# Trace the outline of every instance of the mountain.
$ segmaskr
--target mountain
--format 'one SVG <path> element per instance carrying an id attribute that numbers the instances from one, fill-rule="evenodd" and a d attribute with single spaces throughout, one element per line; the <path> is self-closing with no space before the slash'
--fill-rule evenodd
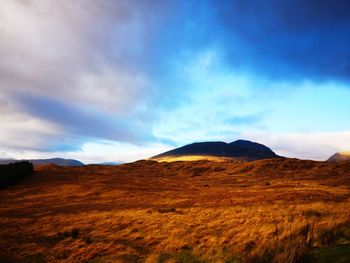
<path id="1" fill-rule="evenodd" d="M 61 166 L 81 166 L 85 165 L 81 162 L 77 160 L 71 159 L 56 158 L 53 158 L 49 159 L 28 159 L 24 160 L 8 159 L 0 159 L 0 164 L 4 164 L 13 163 L 21 161 L 28 161 L 32 163 L 34 165 L 53 164 Z"/>
<path id="2" fill-rule="evenodd" d="M 17 161 L 20 161 L 18 160 L 6 158 L 0 158 L 0 164 L 6 164 L 13 163 Z"/>
<path id="3" fill-rule="evenodd" d="M 245 140 L 238 140 L 231 143 L 219 142 L 202 142 L 190 144 L 179 148 L 174 149 L 158 155 L 151 157 L 152 160 L 163 161 L 186 160 L 190 160 L 209 159 L 213 160 L 223 158 L 238 160 L 249 161 L 264 159 L 274 158 L 281 157 L 274 153 L 271 149 L 263 145 L 258 143 Z"/>
<path id="4" fill-rule="evenodd" d="M 333 162 L 348 161 L 350 160 L 350 152 L 339 152 L 335 154 L 330 157 L 327 161 L 329 162 Z"/>

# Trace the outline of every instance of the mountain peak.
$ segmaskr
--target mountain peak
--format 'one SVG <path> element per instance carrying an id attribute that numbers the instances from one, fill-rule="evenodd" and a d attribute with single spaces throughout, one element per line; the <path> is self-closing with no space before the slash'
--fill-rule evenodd
<path id="1" fill-rule="evenodd" d="M 206 159 L 209 157 L 223 157 L 232 159 L 237 160 L 250 161 L 262 159 L 275 158 L 280 156 L 275 154 L 272 150 L 264 145 L 246 140 L 236 140 L 236 141 L 229 143 L 219 141 L 209 142 L 198 142 L 186 145 L 169 151 L 152 157 L 151 159 L 158 160 L 162 161 L 163 159 L 167 161 L 176 159 L 177 161 L 181 157 L 187 157 L 182 159 L 190 159 L 189 156 L 196 157 L 192 159 L 201 159 L 202 157 L 206 157 L 202 159 Z"/>
<path id="2" fill-rule="evenodd" d="M 346 151 L 342 151 L 344 152 L 340 152 L 336 153 L 330 157 L 327 161 L 332 162 L 349 161 L 350 159 L 350 152 Z"/>

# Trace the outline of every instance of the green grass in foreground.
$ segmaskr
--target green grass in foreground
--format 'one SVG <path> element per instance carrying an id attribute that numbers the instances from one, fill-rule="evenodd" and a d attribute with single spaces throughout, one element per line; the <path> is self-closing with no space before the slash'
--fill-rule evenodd
<path id="1" fill-rule="evenodd" d="M 334 247 L 324 248 L 317 250 L 314 251 L 314 258 L 313 262 L 318 263 L 346 263 L 350 262 L 350 246 L 348 245 L 346 246 L 338 246 Z"/>

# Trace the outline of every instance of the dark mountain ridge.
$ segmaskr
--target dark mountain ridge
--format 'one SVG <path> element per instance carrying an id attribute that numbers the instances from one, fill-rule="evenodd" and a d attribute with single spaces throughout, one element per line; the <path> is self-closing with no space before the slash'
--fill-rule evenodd
<path id="1" fill-rule="evenodd" d="M 53 164 L 55 164 L 61 166 L 82 166 L 85 164 L 77 160 L 72 159 L 56 158 L 51 158 L 49 159 L 27 159 L 23 160 L 11 159 L 0 159 L 0 164 L 6 164 L 19 162 L 23 161 L 27 161 L 32 163 L 34 165 Z"/>
<path id="2" fill-rule="evenodd" d="M 207 156 L 224 157 L 237 158 L 237 159 L 250 161 L 264 159 L 273 158 L 277 158 L 281 156 L 276 155 L 272 150 L 264 145 L 246 140 L 238 140 L 231 143 L 227 143 L 219 141 L 217 142 L 204 142 L 194 143 L 177 148 L 163 153 L 152 157 L 151 159 L 157 159 L 165 157 L 184 156 Z"/>

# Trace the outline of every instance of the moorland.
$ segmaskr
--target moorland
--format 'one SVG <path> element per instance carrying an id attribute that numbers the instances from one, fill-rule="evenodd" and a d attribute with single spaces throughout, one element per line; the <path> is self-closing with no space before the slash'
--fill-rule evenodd
<path id="1" fill-rule="evenodd" d="M 0 262 L 7 262 L 294 262 L 350 262 L 350 162 L 321 162 L 283 158 L 275 158 L 250 162 L 238 161 L 190 161 L 160 162 L 145 160 L 114 166 L 92 165 L 77 167 L 62 167 L 55 165 L 35 166 L 35 173 L 16 185 L 0 190 Z"/>

